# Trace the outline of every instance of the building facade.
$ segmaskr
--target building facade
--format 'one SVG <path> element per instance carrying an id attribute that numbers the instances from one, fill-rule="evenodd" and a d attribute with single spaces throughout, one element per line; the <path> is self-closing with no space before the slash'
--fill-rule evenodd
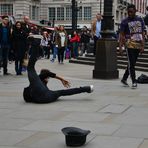
<path id="1" fill-rule="evenodd" d="M 0 15 L 6 15 L 4 14 L 13 15 L 16 19 L 20 19 L 25 15 L 29 16 L 32 20 L 40 21 L 41 20 L 46 20 L 51 22 L 51 25 L 57 25 L 61 24 L 67 27 L 71 27 L 72 17 L 72 7 L 71 0 L 0 0 Z M 95 17 L 97 13 L 99 13 L 103 14 L 104 2 L 104 0 L 77 0 L 77 20 L 78 28 L 82 28 L 84 25 L 88 27 L 90 27 L 92 21 Z M 128 4 L 132 3 L 136 5 L 137 11 L 137 15 L 144 16 L 146 12 L 147 0 L 113 0 L 113 13 L 115 25 L 115 30 L 118 30 L 120 23 L 123 18 L 127 16 L 126 7 L 127 9 Z"/>
<path id="2" fill-rule="evenodd" d="M 137 15 L 142 16 L 140 17 L 144 17 L 146 13 L 147 0 L 114 0 L 113 12 L 114 16 L 115 28 L 115 30 L 118 30 L 122 19 L 126 17 L 127 16 L 127 12 L 126 9 L 129 4 L 134 4 L 136 7 L 137 11 Z"/>
<path id="3" fill-rule="evenodd" d="M 21 18 L 26 15 L 30 17 L 31 19 L 35 20 L 39 20 L 40 18 L 40 0 L 0 0 L 0 15 L 10 15 L 14 16 L 17 20 L 23 19 Z"/>
<path id="4" fill-rule="evenodd" d="M 71 0 L 42 0 L 41 3 L 41 18 L 42 18 L 46 20 L 50 20 L 51 22 L 55 21 L 54 22 L 56 25 L 61 24 L 67 26 L 71 26 L 72 18 L 72 7 Z M 90 27 L 90 24 L 92 20 L 92 17 L 94 17 L 98 11 L 99 9 L 99 12 L 102 12 L 103 8 L 102 3 L 101 5 L 102 7 L 100 7 L 100 1 L 96 0 L 91 0 L 93 1 L 87 0 L 80 0 L 82 1 L 77 1 L 77 19 L 78 27 L 80 27 L 80 28 L 85 25 Z"/>
<path id="5" fill-rule="evenodd" d="M 62 24 L 66 26 L 71 26 L 72 17 L 71 0 L 41 0 L 41 15 L 40 17 L 46 20 L 50 20 L 52 22 L 56 24 L 54 25 Z M 97 13 L 99 13 L 103 14 L 104 2 L 104 0 L 91 0 L 93 1 L 87 0 L 79 0 L 81 1 L 77 1 L 78 14 L 77 18 L 78 29 L 80 26 L 80 28 L 85 25 L 89 27 L 91 26 L 91 23 L 92 21 L 95 17 Z M 113 13 L 115 25 L 115 30 L 118 30 L 122 19 L 127 16 L 127 14 L 126 9 L 129 4 L 135 4 L 137 9 L 137 15 L 144 16 L 145 16 L 147 3 L 147 0 L 113 0 Z"/>

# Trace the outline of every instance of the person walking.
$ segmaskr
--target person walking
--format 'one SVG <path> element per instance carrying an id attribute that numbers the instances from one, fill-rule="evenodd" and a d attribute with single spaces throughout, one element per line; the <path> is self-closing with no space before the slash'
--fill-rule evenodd
<path id="1" fill-rule="evenodd" d="M 101 14 L 97 13 L 96 18 L 92 23 L 91 29 L 93 40 L 94 38 L 94 51 L 93 52 L 95 57 L 96 53 L 96 47 L 97 41 L 100 37 L 101 39 L 101 33 L 100 35 L 101 27 L 101 22 L 102 18 Z"/>
<path id="2" fill-rule="evenodd" d="M 123 54 L 123 50 L 122 48 L 124 45 L 127 53 L 128 60 L 128 64 L 124 74 L 121 80 L 121 83 L 125 86 L 129 86 L 127 82 L 128 76 L 130 75 L 132 82 L 132 88 L 137 88 L 136 76 L 135 71 L 135 67 L 136 63 L 139 53 L 142 53 L 144 50 L 144 38 L 145 26 L 144 22 L 142 18 L 138 16 L 136 16 L 136 9 L 135 5 L 131 4 L 127 7 L 127 9 L 128 17 L 122 20 L 120 28 L 119 43 L 119 51 L 121 55 Z"/>
<path id="3" fill-rule="evenodd" d="M 72 95 L 86 92 L 90 94 L 93 90 L 93 85 L 80 87 L 79 88 L 75 88 L 59 90 L 51 91 L 53 90 L 48 89 L 47 85 L 49 77 L 51 77 L 61 81 L 64 86 L 64 87 L 68 88 L 70 87 L 70 83 L 68 81 L 61 77 L 53 73 L 46 69 L 42 69 L 39 76 L 38 73 L 37 75 L 35 68 L 35 64 L 37 60 L 38 56 L 38 52 L 40 44 L 40 39 L 35 36 L 34 36 L 30 38 L 31 46 L 32 50 L 30 60 L 29 58 L 29 63 L 27 68 L 28 76 L 29 83 L 30 83 L 28 87 L 24 88 L 23 95 L 25 102 L 40 103 L 49 103 L 57 101 L 59 97 L 64 96 Z"/>
<path id="4" fill-rule="evenodd" d="M 58 62 L 62 64 L 63 64 L 64 56 L 65 49 L 67 46 L 67 33 L 65 29 L 64 30 L 64 26 L 60 26 L 59 29 L 59 30 L 56 36 L 56 46 L 58 49 Z"/>
<path id="5" fill-rule="evenodd" d="M 25 33 L 25 37 L 24 42 L 26 47 L 25 48 L 26 54 L 24 55 L 29 54 L 30 51 L 29 46 L 27 42 L 27 36 L 28 38 L 29 34 L 32 34 L 31 30 L 31 26 L 30 19 L 28 16 L 25 16 L 24 15 L 22 24 L 23 30 Z M 22 71 L 25 72 L 26 72 L 27 69 L 25 65 L 23 65 Z M 25 60 L 25 57 L 24 58 Z"/>
<path id="6" fill-rule="evenodd" d="M 41 40 L 41 44 L 40 45 L 43 53 L 42 54 L 44 58 L 44 55 L 46 59 L 49 59 L 50 55 L 50 49 L 48 37 L 48 32 L 46 31 L 45 30 L 42 34 L 43 38 Z"/>
<path id="7" fill-rule="evenodd" d="M 22 22 L 22 26 L 24 33 L 25 31 L 25 40 L 24 41 L 26 45 L 26 51 L 28 51 L 28 47 L 29 49 L 27 42 L 27 38 L 31 32 L 30 19 L 28 16 L 24 16 L 23 20 L 25 21 Z"/>
<path id="8" fill-rule="evenodd" d="M 56 42 L 56 38 L 58 33 L 58 29 L 60 29 L 56 26 L 55 25 L 54 30 L 51 36 L 52 52 L 53 55 L 50 61 L 53 62 L 55 61 L 57 54 L 57 46 L 55 42 Z"/>
<path id="9" fill-rule="evenodd" d="M 86 26 L 84 26 L 81 33 L 81 55 L 86 54 L 84 53 L 88 53 L 90 46 L 90 40 L 91 36 L 90 32 Z"/>
<path id="10" fill-rule="evenodd" d="M 2 23 L 0 25 L 0 58 L 1 64 L 0 64 L 3 68 L 3 74 L 5 75 L 9 75 L 7 67 L 8 63 L 8 58 L 11 42 L 11 28 L 9 26 L 9 17 L 7 16 L 2 16 Z"/>
<path id="11" fill-rule="evenodd" d="M 28 16 L 24 16 L 23 20 L 23 24 L 22 25 L 23 29 L 26 34 L 26 39 L 27 41 L 27 37 L 29 36 L 29 34 L 31 31 L 30 18 Z"/>
<path id="12" fill-rule="evenodd" d="M 26 47 L 26 43 L 24 42 L 25 38 L 26 40 L 25 33 L 22 27 L 22 23 L 19 21 L 17 21 L 12 32 L 12 37 L 13 47 L 15 58 L 15 67 L 16 75 L 22 75 L 22 65 L 25 54 Z"/>

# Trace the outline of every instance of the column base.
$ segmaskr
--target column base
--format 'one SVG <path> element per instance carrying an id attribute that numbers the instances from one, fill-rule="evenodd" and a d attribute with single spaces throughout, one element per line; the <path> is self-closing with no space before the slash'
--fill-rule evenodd
<path id="1" fill-rule="evenodd" d="M 118 79 L 119 75 L 119 71 L 118 70 L 114 71 L 101 71 L 93 70 L 93 78 L 102 79 Z"/>

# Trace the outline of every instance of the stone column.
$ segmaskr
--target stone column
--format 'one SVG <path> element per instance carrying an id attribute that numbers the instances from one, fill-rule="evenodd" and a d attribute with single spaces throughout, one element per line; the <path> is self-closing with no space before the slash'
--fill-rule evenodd
<path id="1" fill-rule="evenodd" d="M 98 40 L 97 45 L 96 51 L 95 64 L 93 72 L 93 78 L 104 79 L 116 79 L 119 77 L 119 73 L 117 69 L 117 54 L 116 56 L 117 41 L 118 40 L 114 39 L 114 23 L 112 13 L 113 0 L 104 0 L 104 14 L 102 22 L 101 32 L 102 38 Z"/>

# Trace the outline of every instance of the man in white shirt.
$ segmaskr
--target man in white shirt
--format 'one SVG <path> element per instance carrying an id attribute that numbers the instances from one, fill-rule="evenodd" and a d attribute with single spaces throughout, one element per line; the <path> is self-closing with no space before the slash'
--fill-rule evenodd
<path id="1" fill-rule="evenodd" d="M 101 27 L 101 22 L 102 18 L 101 14 L 97 13 L 96 18 L 92 23 L 92 27 L 91 28 L 92 34 L 94 41 L 94 55 L 96 55 L 96 44 L 98 39 L 101 38 L 101 33 L 100 35 Z"/>

